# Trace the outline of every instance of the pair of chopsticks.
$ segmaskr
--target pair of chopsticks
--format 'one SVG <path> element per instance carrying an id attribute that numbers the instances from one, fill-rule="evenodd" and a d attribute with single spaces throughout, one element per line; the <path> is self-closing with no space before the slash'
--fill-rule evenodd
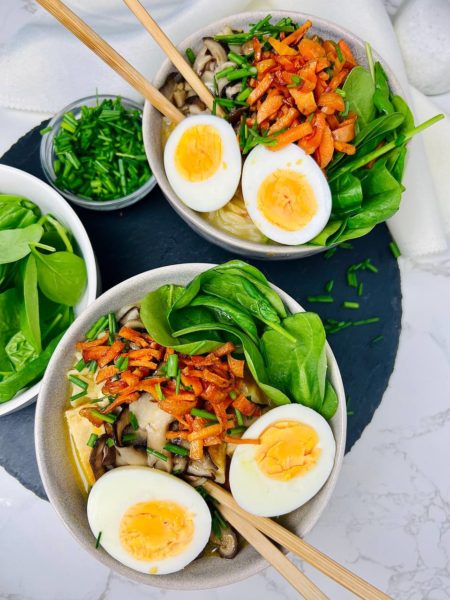
<path id="1" fill-rule="evenodd" d="M 238 505 L 231 494 L 218 485 L 209 481 L 203 484 L 204 489 L 217 501 L 219 510 L 230 524 L 300 593 L 307 600 L 324 600 L 328 597 L 290 561 L 268 538 L 270 538 L 356 595 L 365 600 L 390 600 L 390 597 L 363 579 L 353 573 L 297 536 L 269 518 L 255 516 L 247 512 Z"/>
<path id="2" fill-rule="evenodd" d="M 60 0 L 36 0 L 39 4 L 51 14 L 65 27 L 70 31 L 145 98 L 159 111 L 173 122 L 178 123 L 185 118 L 182 112 L 176 107 L 138 71 L 115 50 L 100 36 Z M 138 0 L 123 0 L 145 28 L 151 35 L 181 74 L 209 109 L 213 110 L 214 97 L 200 78 Z M 220 106 L 216 106 L 216 114 L 223 116 L 224 114 Z"/>
<path id="3" fill-rule="evenodd" d="M 271 519 L 251 515 L 238 506 L 231 495 L 218 485 L 208 482 L 203 485 L 207 491 L 218 503 L 219 508 L 225 517 L 261 555 L 279 571 L 306 600 L 323 600 L 327 598 L 314 583 L 305 576 L 268 538 L 270 538 L 319 570 L 361 598 L 368 600 L 389 600 L 388 596 L 361 578 L 354 574 Z M 152 104 L 158 110 L 172 121 L 178 124 L 185 116 L 139 72 L 60 0 L 37 0 L 40 5 L 50 13 Z M 138 0 L 123 0 L 167 55 L 173 64 L 210 110 L 212 110 L 214 99 L 209 90 Z M 217 114 L 223 115 L 223 111 L 218 105 Z"/>

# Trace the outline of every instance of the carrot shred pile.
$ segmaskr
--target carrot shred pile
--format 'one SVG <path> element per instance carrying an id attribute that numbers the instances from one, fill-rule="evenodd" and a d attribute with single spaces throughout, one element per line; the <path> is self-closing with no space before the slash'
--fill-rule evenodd
<path id="1" fill-rule="evenodd" d="M 351 143 L 355 137 L 356 114 L 350 112 L 340 89 L 352 68 L 356 66 L 357 62 L 348 44 L 342 39 L 337 43 L 314 36 L 310 38 L 305 36 L 312 25 L 311 21 L 307 21 L 295 31 L 286 36 L 282 33 L 279 40 L 271 37 L 266 40 L 271 48 L 267 51 L 258 39 L 253 39 L 254 53 L 253 64 L 258 74 L 248 82 L 252 90 L 246 101 L 251 110 L 244 123 L 250 128 L 256 124 L 261 134 L 275 135 L 276 144 L 267 147 L 275 152 L 291 143 L 297 143 L 307 154 L 312 155 L 322 169 L 327 167 L 336 151 L 351 155 L 355 153 L 355 146 Z"/>
<path id="2" fill-rule="evenodd" d="M 148 393 L 161 409 L 170 414 L 177 420 L 177 431 L 167 431 L 166 440 L 183 439 L 189 442 L 190 459 L 203 459 L 204 448 L 225 442 L 235 444 L 259 443 L 259 440 L 242 439 L 239 435 L 246 428 L 242 426 L 235 431 L 238 411 L 245 418 L 259 417 L 261 408 L 242 393 L 245 367 L 245 361 L 234 357 L 235 346 L 229 341 L 206 356 L 191 356 L 178 354 L 178 369 L 176 378 L 166 376 L 168 358 L 176 352 L 171 348 L 166 348 L 158 344 L 147 334 L 123 326 L 116 335 L 110 336 L 108 332 L 96 340 L 78 343 L 76 347 L 80 350 L 85 361 L 96 361 L 98 368 L 95 378 L 97 384 L 102 384 L 102 392 L 111 402 L 102 409 L 82 408 L 79 413 L 96 425 L 102 425 L 102 420 L 99 415 L 109 415 L 124 406 L 138 400 L 142 393 Z M 192 414 L 192 409 L 200 409 L 200 415 Z"/>

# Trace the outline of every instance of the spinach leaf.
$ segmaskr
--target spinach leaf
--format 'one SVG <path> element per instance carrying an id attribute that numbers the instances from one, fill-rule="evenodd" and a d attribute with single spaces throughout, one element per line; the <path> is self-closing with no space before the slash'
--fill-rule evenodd
<path id="1" fill-rule="evenodd" d="M 70 238 L 71 236 L 67 229 L 56 219 L 50 214 L 46 214 L 43 218 L 46 232 L 56 234 L 58 240 L 58 248 L 62 244 L 63 247 L 60 249 L 66 250 L 71 253 L 73 253 L 73 247 Z M 51 225 L 49 230 L 48 225 Z M 52 237 L 54 238 L 54 234 Z"/>
<path id="2" fill-rule="evenodd" d="M 83 259 L 75 254 L 65 251 L 56 252 L 52 254 L 42 254 L 33 247 L 32 252 L 36 259 L 38 282 L 42 293 L 55 302 L 70 306 L 74 306 L 78 302 L 84 291 L 87 279 L 86 271 L 86 267 Z"/>
<path id="3" fill-rule="evenodd" d="M 262 335 L 263 352 L 266 360 L 267 370 L 270 380 L 274 385 L 295 401 L 311 408 L 323 415 L 326 386 L 327 361 L 325 348 L 326 340 L 324 327 L 319 316 L 313 313 L 298 313 L 284 319 L 283 326 L 294 336 L 295 341 L 291 343 L 280 336 L 277 331 L 268 330 Z M 328 406 L 325 414 L 329 415 L 330 411 Z"/>
<path id="4" fill-rule="evenodd" d="M 254 379 L 258 386 L 271 401 L 275 406 L 290 403 L 289 397 L 281 391 L 269 383 L 269 379 L 262 355 L 258 347 L 245 333 L 234 327 L 221 323 L 206 323 L 201 325 L 195 326 L 174 332 L 174 337 L 183 336 L 200 331 L 218 330 L 227 332 L 240 340 L 244 353 L 247 365 Z"/>
<path id="5" fill-rule="evenodd" d="M 267 279 L 260 270 L 244 261 L 237 259 L 221 264 L 213 269 L 221 272 L 238 269 L 240 272 L 240 274 L 248 274 L 252 279 L 256 279 L 268 286 L 268 281 Z"/>
<path id="6" fill-rule="evenodd" d="M 346 95 L 346 99 L 349 104 L 349 111 L 357 113 L 359 125 L 364 126 L 375 117 L 375 106 L 373 100 L 375 89 L 374 83 L 369 72 L 361 66 L 357 66 L 351 70 L 342 88 Z"/>
<path id="7" fill-rule="evenodd" d="M 394 112 L 394 108 L 390 100 L 390 90 L 387 76 L 381 64 L 377 61 L 374 66 L 375 88 L 375 92 L 373 95 L 373 103 L 378 111 L 387 115 Z"/>
<path id="8" fill-rule="evenodd" d="M 338 231 L 342 225 L 343 220 L 333 220 L 335 219 L 329 221 L 323 230 L 314 238 L 308 243 L 311 245 L 318 245 L 325 246 L 330 245 L 328 241 L 330 237 Z"/>
<path id="9" fill-rule="evenodd" d="M 338 400 L 337 395 L 334 389 L 329 380 L 327 380 L 326 383 L 325 394 L 321 409 L 321 413 L 324 418 L 328 420 L 332 418 L 336 412 L 338 407 Z"/>
<path id="10" fill-rule="evenodd" d="M 201 341 L 192 341 L 187 338 L 177 338 L 172 335 L 172 329 L 169 320 L 170 311 L 174 304 L 184 291 L 182 287 L 171 285 L 164 285 L 156 290 L 147 294 L 141 302 L 140 309 L 140 316 L 148 332 L 155 341 L 164 346 L 168 347 L 172 347 L 179 352 L 191 355 L 210 352 L 218 348 L 222 343 L 213 336 Z"/>
<path id="11" fill-rule="evenodd" d="M 11 364 L 5 351 L 5 347 L 7 343 L 14 334 L 17 333 L 20 327 L 18 314 L 19 298 L 17 291 L 13 288 L 11 288 L 0 294 L 0 371 L 7 371 L 11 370 Z"/>
<path id="12" fill-rule="evenodd" d="M 363 191 L 364 199 L 361 211 L 348 219 L 348 229 L 358 229 L 372 227 L 377 224 L 384 221 L 393 215 L 399 208 L 403 187 L 395 178 L 383 164 L 375 164 L 372 168 L 361 175 L 361 183 Z"/>
<path id="13" fill-rule="evenodd" d="M 380 135 L 385 136 L 390 132 L 395 130 L 403 124 L 405 119 L 404 115 L 399 112 L 394 112 L 390 114 L 378 117 L 366 125 L 358 134 L 353 143 L 359 147 L 363 142 L 367 142 L 379 137 Z"/>
<path id="14" fill-rule="evenodd" d="M 39 208 L 32 202 L 20 196 L 0 194 L 0 230 L 9 229 L 24 228 L 37 222 L 41 213 Z"/>
<path id="15" fill-rule="evenodd" d="M 410 108 L 406 102 L 401 96 L 397 95 L 393 95 L 391 99 L 394 108 L 397 113 L 401 113 L 404 117 L 404 121 L 399 131 L 402 133 L 409 131 L 415 127 L 414 117 Z"/>
<path id="16" fill-rule="evenodd" d="M 35 348 L 27 339 L 22 331 L 19 331 L 11 338 L 5 347 L 5 351 L 11 363 L 13 364 L 15 371 L 20 371 L 27 363 L 36 358 L 38 355 Z"/>
<path id="17" fill-rule="evenodd" d="M 387 156 L 386 167 L 397 181 L 400 183 L 402 182 L 405 166 L 407 150 L 405 144 L 391 151 Z"/>
<path id="18" fill-rule="evenodd" d="M 36 262 L 34 256 L 30 254 L 22 267 L 23 281 L 23 303 L 21 303 L 19 312 L 20 318 L 21 329 L 25 337 L 37 353 L 41 352 L 41 336 L 39 316 L 39 304 L 37 280 L 37 273 Z"/>
<path id="19" fill-rule="evenodd" d="M 339 178 L 333 181 L 330 186 L 332 194 L 333 210 L 333 214 L 337 217 L 350 213 L 360 208 L 363 198 L 363 194 L 361 184 L 357 177 L 350 173 L 346 173 Z"/>
<path id="20" fill-rule="evenodd" d="M 37 242 L 41 239 L 43 232 L 43 227 L 36 223 L 23 228 L 0 230 L 0 264 L 11 263 L 19 260 L 26 256 L 30 253 L 30 243 Z"/>
<path id="21" fill-rule="evenodd" d="M 192 301 L 190 306 L 205 306 L 211 309 L 221 322 L 227 322 L 231 325 L 236 325 L 242 329 L 253 341 L 258 342 L 258 333 L 256 325 L 253 319 L 248 313 L 234 305 L 221 298 L 207 295 L 200 294 Z M 182 311 L 175 311 L 175 315 Z"/>
<path id="22" fill-rule="evenodd" d="M 41 354 L 36 358 L 32 360 L 19 371 L 14 373 L 0 381 L 0 403 L 3 403 L 13 398 L 16 393 L 42 376 L 53 352 L 61 338 L 61 333 L 52 340 Z"/>

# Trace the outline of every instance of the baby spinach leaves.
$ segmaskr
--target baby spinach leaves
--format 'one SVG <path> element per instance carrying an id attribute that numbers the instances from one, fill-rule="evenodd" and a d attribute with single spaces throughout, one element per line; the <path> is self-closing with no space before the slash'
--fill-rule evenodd
<path id="1" fill-rule="evenodd" d="M 319 317 L 311 312 L 289 315 L 280 297 L 268 284 L 263 274 L 255 268 L 242 261 L 231 261 L 201 273 L 185 287 L 166 285 L 150 293 L 142 300 L 140 314 L 148 332 L 157 342 L 187 354 L 198 354 L 212 351 L 228 340 L 236 344 L 236 351 L 244 354 L 247 365 L 256 383 L 274 406 L 292 401 L 304 404 L 331 418 L 337 407 L 337 397 L 327 379 L 327 365 L 325 351 L 325 332 Z"/>
<path id="2" fill-rule="evenodd" d="M 351 70 L 343 86 L 343 90 L 346 95 L 345 97 L 349 104 L 349 111 L 356 113 L 360 126 L 364 126 L 374 118 L 376 110 L 374 105 L 373 98 L 375 91 L 375 85 L 369 72 L 361 66 L 357 66 Z"/>
<path id="3" fill-rule="evenodd" d="M 0 194 L 0 402 L 8 401 L 25 386 L 30 384 L 42 375 L 57 341 L 74 319 L 73 307 L 82 295 L 86 285 L 86 268 L 83 260 L 75 253 L 70 232 L 50 214 L 42 216 L 39 208 L 31 201 L 19 196 Z"/>

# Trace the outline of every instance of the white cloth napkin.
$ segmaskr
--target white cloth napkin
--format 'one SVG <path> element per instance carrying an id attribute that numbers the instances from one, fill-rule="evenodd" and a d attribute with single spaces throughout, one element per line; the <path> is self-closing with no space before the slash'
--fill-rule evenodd
<path id="1" fill-rule="evenodd" d="M 0 51 L 0 71 L 4 85 L 0 86 L 0 106 L 19 109 L 53 112 L 77 98 L 95 93 L 96 89 L 101 93 L 116 93 L 135 98 L 135 92 L 51 17 L 40 8 L 30 24 L 22 28 Z M 280 9 L 298 11 L 329 19 L 354 32 L 369 42 L 391 66 L 411 103 L 411 95 L 416 107 L 417 121 L 421 121 L 438 111 L 428 99 L 418 92 L 410 93 L 400 52 L 390 20 L 381 0 L 341 0 L 337 2 L 326 0 L 231 0 L 220 3 L 209 0 L 143 0 L 145 4 L 175 43 L 212 20 L 247 9 L 275 10 Z M 422 139 L 416 138 L 411 142 L 405 180 L 405 190 L 400 211 L 387 223 L 404 256 L 418 256 L 444 250 L 447 246 L 444 227 L 450 232 L 450 148 L 448 144 L 450 125 L 448 121 L 437 124 L 425 133 Z M 133 64 L 149 78 L 155 73 L 163 57 L 161 52 L 120 0 L 70 0 L 69 5 Z"/>

